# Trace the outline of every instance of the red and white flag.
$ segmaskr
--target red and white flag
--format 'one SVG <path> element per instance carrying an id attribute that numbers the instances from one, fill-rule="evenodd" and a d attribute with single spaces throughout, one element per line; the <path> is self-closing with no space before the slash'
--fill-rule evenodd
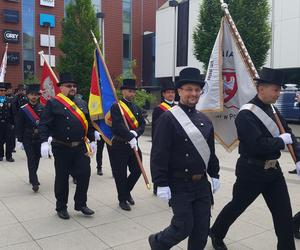
<path id="1" fill-rule="evenodd" d="M 4 82 L 5 74 L 6 74 L 7 62 L 7 54 L 8 44 L 6 44 L 6 48 L 5 51 L 1 65 L 0 70 L 0 82 Z"/>
<path id="2" fill-rule="evenodd" d="M 239 46 L 241 43 L 234 34 L 227 17 L 223 17 L 221 23 L 221 27 L 214 46 L 207 71 L 206 80 L 206 84 L 204 88 L 204 93 L 200 98 L 197 109 L 207 113 L 214 125 L 216 139 L 229 151 L 233 150 L 237 145 L 238 141 L 236 129 L 234 122 L 240 107 L 253 98 L 256 94 L 256 89 L 253 78 L 253 73 L 249 68 L 248 62 L 250 58 L 248 54 L 248 60 L 245 60 L 245 56 Z M 237 30 L 234 31 L 238 34 Z"/>
<path id="3" fill-rule="evenodd" d="M 45 105 L 49 99 L 50 99 L 57 95 L 60 91 L 58 85 L 57 87 L 58 80 L 55 74 L 51 68 L 49 64 L 44 56 L 42 52 L 40 52 L 40 54 L 43 58 L 44 59 L 44 63 L 43 68 L 42 75 L 40 83 L 40 87 L 41 95 L 40 100 L 41 104 Z"/>

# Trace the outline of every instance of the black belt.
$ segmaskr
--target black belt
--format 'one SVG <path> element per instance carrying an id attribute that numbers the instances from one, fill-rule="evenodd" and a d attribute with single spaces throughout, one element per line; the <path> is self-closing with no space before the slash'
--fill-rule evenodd
<path id="1" fill-rule="evenodd" d="M 61 141 L 57 139 L 53 138 L 52 142 L 56 143 L 66 146 L 73 148 L 71 147 L 76 147 L 83 143 L 83 141 L 73 142 L 67 142 Z"/>
<path id="2" fill-rule="evenodd" d="M 114 143 L 121 144 L 126 144 L 127 142 L 128 141 L 118 136 L 116 136 L 114 135 L 112 139 L 113 144 Z"/>
<path id="3" fill-rule="evenodd" d="M 262 160 L 250 158 L 242 158 L 242 159 L 247 161 L 248 164 L 259 165 L 259 166 L 263 166 L 265 170 L 272 169 L 277 169 L 278 165 L 278 161 L 276 159 L 274 160 Z"/>
<path id="4" fill-rule="evenodd" d="M 206 175 L 205 173 L 201 174 L 194 174 L 192 175 L 187 173 L 179 172 L 175 172 L 171 175 L 175 178 L 178 179 L 182 179 L 194 181 L 196 182 L 201 180 L 206 179 Z"/>

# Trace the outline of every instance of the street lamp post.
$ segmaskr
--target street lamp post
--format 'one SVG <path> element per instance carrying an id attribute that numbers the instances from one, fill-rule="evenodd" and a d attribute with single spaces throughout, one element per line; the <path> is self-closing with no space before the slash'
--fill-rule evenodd
<path id="1" fill-rule="evenodd" d="M 43 22 L 43 26 L 46 27 L 48 27 L 48 48 L 49 62 L 50 68 L 51 66 L 51 26 L 50 22 Z"/>
<path id="2" fill-rule="evenodd" d="M 169 2 L 169 6 L 172 7 L 174 7 L 174 29 L 173 46 L 173 55 L 172 60 L 172 80 L 175 85 L 175 78 L 176 60 L 176 48 L 177 42 L 176 44 L 177 34 L 177 8 L 178 4 L 177 0 L 170 0 Z"/>
<path id="3" fill-rule="evenodd" d="M 101 38 L 102 52 L 104 59 L 105 57 L 105 46 L 104 31 L 104 22 L 105 14 L 102 12 L 97 12 L 97 14 L 96 15 L 98 19 L 100 19 L 101 34 Z"/>

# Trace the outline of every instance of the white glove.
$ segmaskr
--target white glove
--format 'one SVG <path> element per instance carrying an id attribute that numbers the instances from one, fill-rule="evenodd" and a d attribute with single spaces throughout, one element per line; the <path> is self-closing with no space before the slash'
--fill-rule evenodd
<path id="1" fill-rule="evenodd" d="M 24 149 L 23 143 L 22 143 L 18 141 L 17 142 L 17 148 L 21 150 L 25 150 Z"/>
<path id="2" fill-rule="evenodd" d="M 220 180 L 216 178 L 211 178 L 212 184 L 212 189 L 213 193 L 217 192 L 219 190 L 220 186 Z"/>
<path id="3" fill-rule="evenodd" d="M 132 130 L 130 130 L 130 134 L 131 132 L 133 134 L 135 138 L 139 136 L 138 135 L 136 131 Z"/>
<path id="4" fill-rule="evenodd" d="M 97 131 L 94 132 L 95 140 L 96 141 L 101 141 L 101 137 L 99 132 Z"/>
<path id="5" fill-rule="evenodd" d="M 136 150 L 137 151 L 138 151 L 137 142 L 136 138 L 134 138 L 130 140 L 129 143 L 131 148 Z"/>
<path id="6" fill-rule="evenodd" d="M 44 158 L 49 158 L 49 154 L 50 150 L 49 143 L 47 142 L 43 142 L 41 145 L 41 157 Z"/>
<path id="7" fill-rule="evenodd" d="M 49 136 L 48 139 L 48 144 L 51 144 L 52 140 L 53 140 L 52 136 Z"/>
<path id="8" fill-rule="evenodd" d="M 284 134 L 280 134 L 279 137 L 283 140 L 285 144 L 292 144 L 293 143 L 292 138 L 290 133 L 282 133 Z"/>
<path id="9" fill-rule="evenodd" d="M 95 154 L 97 150 L 97 145 L 95 141 L 93 141 L 90 143 L 90 147 L 93 154 Z"/>
<path id="10" fill-rule="evenodd" d="M 166 187 L 157 187 L 157 196 L 161 199 L 165 201 L 167 201 L 171 199 L 171 192 L 169 186 L 164 186 Z"/>
<path id="11" fill-rule="evenodd" d="M 296 167 L 297 175 L 300 176 L 300 161 L 296 162 Z"/>

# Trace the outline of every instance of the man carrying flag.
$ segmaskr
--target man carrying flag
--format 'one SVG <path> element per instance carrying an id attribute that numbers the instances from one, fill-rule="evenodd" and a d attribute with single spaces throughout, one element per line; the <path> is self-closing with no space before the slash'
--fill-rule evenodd
<path id="1" fill-rule="evenodd" d="M 90 167 L 90 156 L 96 149 L 94 130 L 89 115 L 87 105 L 84 101 L 76 97 L 77 89 L 77 84 L 71 73 L 61 73 L 58 85 L 61 92 L 53 98 L 48 101 L 41 119 L 39 130 L 42 142 L 41 149 L 41 153 L 42 157 L 48 157 L 49 151 L 48 137 L 51 135 L 53 137 L 52 144 L 52 150 L 55 161 L 55 186 L 56 210 L 59 217 L 63 219 L 69 219 L 69 214 L 67 209 L 69 186 L 68 179 L 71 174 L 77 181 L 74 199 L 75 203 L 75 210 L 80 211 L 85 215 L 91 215 L 95 212 L 89 208 L 86 203 L 91 170 Z"/>
<path id="2" fill-rule="evenodd" d="M 21 107 L 17 114 L 16 121 L 16 131 L 18 142 L 18 148 L 25 150 L 27 158 L 27 162 L 29 175 L 29 182 L 32 186 L 32 190 L 36 193 L 39 189 L 40 184 L 38 179 L 37 172 L 41 155 L 40 154 L 41 142 L 40 137 L 38 131 L 38 127 L 40 120 L 40 118 L 44 108 L 39 102 L 40 92 L 40 84 L 32 84 L 27 86 L 26 90 L 26 94 L 28 99 L 28 103 Z"/>
<path id="3" fill-rule="evenodd" d="M 134 205 L 135 203 L 130 193 L 141 175 L 141 171 L 134 153 L 132 149 L 137 150 L 141 157 L 141 152 L 138 146 L 137 139 L 144 133 L 145 127 L 145 121 L 142 115 L 142 111 L 133 102 L 137 88 L 136 87 L 136 83 L 134 79 L 124 79 L 121 88 L 123 98 L 112 106 L 110 110 L 112 122 L 112 130 L 113 134 L 112 147 L 110 152 L 111 154 L 111 165 L 116 184 L 118 195 L 119 205 L 122 209 L 128 211 L 132 209 L 129 205 Z M 129 130 L 125 125 L 120 108 L 121 108 L 129 127 Z M 127 176 L 127 165 L 130 172 L 129 176 Z"/>
<path id="4" fill-rule="evenodd" d="M 300 172 L 300 146 L 292 132 L 285 121 L 276 110 L 282 123 L 286 133 L 281 134 L 277 126 L 272 106 L 277 100 L 280 95 L 281 88 L 285 85 L 285 73 L 279 70 L 267 68 L 263 68 L 260 78 L 256 78 L 258 94 L 247 104 L 243 105 L 240 110 L 235 121 L 239 142 L 239 151 L 240 157 L 237 162 L 236 167 L 236 174 L 237 178 L 233 188 L 233 195 L 232 199 L 223 209 L 218 216 L 210 232 L 213 247 L 217 250 L 226 250 L 227 248 L 223 241 L 230 227 L 234 222 L 255 200 L 260 195 L 262 195 L 272 215 L 274 226 L 278 241 L 277 249 L 284 250 L 288 249 L 291 250 L 295 249 L 295 245 L 293 237 L 292 216 L 292 212 L 289 195 L 284 177 L 278 160 L 286 145 L 292 144 L 296 154 L 296 169 Z"/>

